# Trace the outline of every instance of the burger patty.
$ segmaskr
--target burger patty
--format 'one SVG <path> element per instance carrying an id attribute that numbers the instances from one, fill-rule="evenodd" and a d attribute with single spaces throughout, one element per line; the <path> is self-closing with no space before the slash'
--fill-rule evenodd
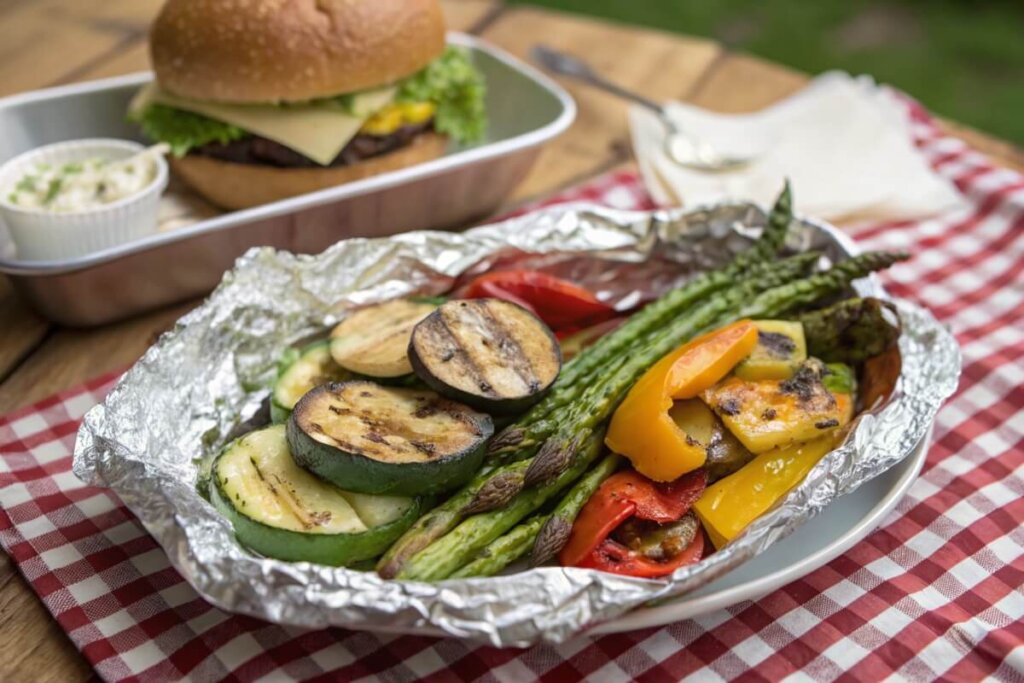
<path id="1" fill-rule="evenodd" d="M 210 143 L 193 149 L 189 152 L 229 162 L 247 164 L 266 165 L 284 168 L 324 168 L 320 164 L 281 144 L 263 137 L 252 135 L 226 144 Z M 336 167 L 350 165 L 365 159 L 385 154 L 406 146 L 418 135 L 432 129 L 432 121 L 404 126 L 387 135 L 381 136 L 359 133 L 342 149 L 329 166 Z"/>

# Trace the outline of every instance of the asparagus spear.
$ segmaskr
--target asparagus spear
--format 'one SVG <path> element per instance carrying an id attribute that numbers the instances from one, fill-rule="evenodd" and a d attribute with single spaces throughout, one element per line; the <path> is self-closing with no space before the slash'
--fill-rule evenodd
<path id="1" fill-rule="evenodd" d="M 896 343 L 900 333 L 899 318 L 894 306 L 889 302 L 874 298 L 851 298 L 837 303 L 827 308 L 802 314 L 796 318 L 803 324 L 809 354 L 828 362 L 859 363 L 871 357 L 882 353 Z"/>
<path id="2" fill-rule="evenodd" d="M 468 563 L 485 548 L 581 475 L 602 451 L 603 430 L 594 431 L 582 446 L 574 463 L 557 477 L 541 486 L 521 491 L 501 508 L 467 518 L 445 536 L 437 540 L 408 560 L 395 576 L 399 579 L 432 581 L 444 579 Z"/>
<path id="3" fill-rule="evenodd" d="M 464 578 L 494 576 L 510 564 L 525 555 L 530 549 L 538 533 L 550 516 L 545 514 L 534 516 L 520 524 L 491 543 L 473 561 L 451 574 L 450 578 Z"/>
<path id="4" fill-rule="evenodd" d="M 566 544 L 574 521 L 583 507 L 603 482 L 615 472 L 621 460 L 619 455 L 610 453 L 593 469 L 578 481 L 568 493 L 558 504 L 550 516 L 536 534 L 531 553 L 531 565 L 536 566 L 545 564 L 554 558 Z"/>
<path id="5" fill-rule="evenodd" d="M 768 217 L 767 224 L 760 237 L 750 248 L 736 256 L 730 264 L 722 269 L 701 274 L 682 286 L 667 293 L 634 315 L 623 325 L 597 342 L 564 366 L 555 385 L 545 398 L 491 441 L 491 453 L 501 452 L 520 443 L 518 439 L 525 427 L 550 415 L 563 406 L 573 401 L 577 382 L 604 368 L 608 360 L 618 356 L 637 339 L 661 327 L 668 321 L 710 295 L 734 284 L 745 276 L 750 277 L 749 270 L 760 264 L 768 265 L 772 256 L 782 247 L 792 219 L 792 199 L 788 180 Z"/>
<path id="6" fill-rule="evenodd" d="M 536 515 L 519 524 L 492 542 L 471 562 L 453 573 L 449 578 L 460 578 L 494 576 L 509 565 L 531 552 L 531 565 L 536 566 L 546 563 L 557 555 L 567 540 L 576 516 L 604 480 L 616 470 L 621 460 L 617 454 L 608 454 L 589 472 L 578 481 L 551 513 Z"/>

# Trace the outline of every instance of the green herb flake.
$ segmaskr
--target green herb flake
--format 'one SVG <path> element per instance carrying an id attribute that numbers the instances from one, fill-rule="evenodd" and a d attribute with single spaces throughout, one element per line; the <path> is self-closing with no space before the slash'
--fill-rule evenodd
<path id="1" fill-rule="evenodd" d="M 59 178 L 54 178 L 50 180 L 43 202 L 44 205 L 48 205 L 56 198 L 60 191 L 63 184 L 63 179 Z"/>

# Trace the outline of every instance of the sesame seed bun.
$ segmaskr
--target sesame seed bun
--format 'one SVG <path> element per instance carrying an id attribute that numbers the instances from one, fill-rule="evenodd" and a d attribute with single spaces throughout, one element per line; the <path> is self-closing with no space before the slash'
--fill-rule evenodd
<path id="1" fill-rule="evenodd" d="M 409 76 L 439 56 L 445 47 L 444 22 L 438 0 L 168 0 L 150 30 L 151 62 L 161 87 L 178 96 L 200 100 L 242 103 L 261 103 L 310 100 L 381 86 Z"/>
<path id="2" fill-rule="evenodd" d="M 443 156 L 449 138 L 435 133 L 420 133 L 408 146 L 346 166 L 319 168 L 281 168 L 267 165 L 235 163 L 192 153 L 181 158 L 170 157 L 171 167 L 177 176 L 212 203 L 226 209 L 244 209 L 327 188 L 425 162 Z"/>

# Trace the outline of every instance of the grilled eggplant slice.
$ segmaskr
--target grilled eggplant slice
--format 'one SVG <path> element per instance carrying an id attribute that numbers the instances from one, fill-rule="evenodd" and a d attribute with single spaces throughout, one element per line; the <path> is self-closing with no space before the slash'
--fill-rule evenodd
<path id="1" fill-rule="evenodd" d="M 449 490 L 466 482 L 480 467 L 485 451 L 484 447 L 494 430 L 491 418 L 468 407 L 441 397 L 431 390 L 379 386 L 366 380 L 323 385 L 309 392 L 299 401 L 287 423 L 288 440 L 297 463 L 320 477 L 348 490 L 372 494 L 418 495 Z"/>
<path id="2" fill-rule="evenodd" d="M 284 422 L 299 399 L 312 388 L 331 381 L 339 381 L 350 378 L 351 374 L 339 366 L 333 359 L 330 352 L 330 342 L 326 339 L 309 345 L 300 350 L 292 349 L 290 355 L 281 363 L 273 389 L 270 407 L 272 421 L 276 423 Z"/>
<path id="3" fill-rule="evenodd" d="M 452 300 L 441 306 L 415 327 L 409 347 L 409 355 L 414 371 L 427 385 L 444 395 L 490 413 L 505 415 L 519 413 L 540 400 L 556 379 L 561 367 L 560 347 L 550 329 L 530 312 L 515 304 L 495 299 Z"/>
<path id="4" fill-rule="evenodd" d="M 319 479 L 296 465 L 289 451 L 284 425 L 274 425 L 245 435 L 227 446 L 213 464 L 212 501 L 232 523 L 239 541 L 260 554 L 288 561 L 306 561 L 335 566 L 347 566 L 379 555 L 410 527 L 422 510 L 419 499 L 352 494 Z"/>
<path id="5" fill-rule="evenodd" d="M 436 304 L 423 299 L 415 300 L 399 299 L 373 305 L 356 311 L 336 326 L 331 334 L 331 354 L 336 363 L 344 369 L 369 377 L 388 380 L 410 375 L 413 371 L 406 353 L 413 327 L 437 308 Z"/>

